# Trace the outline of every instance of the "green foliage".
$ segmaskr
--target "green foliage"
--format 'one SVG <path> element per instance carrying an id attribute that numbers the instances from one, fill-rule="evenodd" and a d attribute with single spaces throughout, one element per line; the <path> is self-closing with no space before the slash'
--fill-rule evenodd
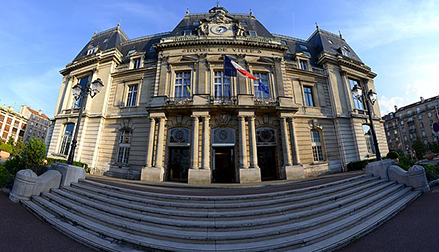
<path id="1" fill-rule="evenodd" d="M 433 153 L 439 153 L 439 145 L 435 143 L 428 143 L 428 150 Z"/>
<path id="2" fill-rule="evenodd" d="M 73 165 L 80 167 L 83 167 L 86 172 L 86 173 L 90 173 L 90 168 L 89 170 L 88 164 L 76 161 L 75 162 L 74 160 Z M 47 158 L 47 165 L 52 165 L 52 164 L 57 162 L 61 163 L 65 163 L 68 161 L 63 159 Z"/>
<path id="3" fill-rule="evenodd" d="M 28 169 L 30 169 L 38 174 L 40 168 L 44 163 L 44 161 L 46 157 L 46 146 L 44 142 L 37 138 L 32 138 L 26 145 L 22 154 L 22 157 L 24 160 Z"/>
<path id="4" fill-rule="evenodd" d="M 18 140 L 13 146 L 11 154 L 11 156 L 16 156 L 20 154 L 24 151 L 25 147 L 25 144 L 20 140 Z"/>
<path id="5" fill-rule="evenodd" d="M 13 146 L 14 144 L 14 139 L 11 135 L 11 138 L 10 136 L 7 142 L 8 145 Z"/>
<path id="6" fill-rule="evenodd" d="M 5 186 L 9 181 L 10 180 L 9 175 L 6 169 L 3 165 L 0 165 L 0 188 Z"/>
<path id="7" fill-rule="evenodd" d="M 427 164 L 425 165 L 421 165 L 424 167 L 426 174 L 427 180 L 430 181 L 436 180 L 439 179 L 439 164 L 434 165 L 432 164 Z"/>
<path id="8" fill-rule="evenodd" d="M 3 142 L 0 146 L 0 150 L 3 151 L 10 153 L 12 152 L 13 147 L 11 145 L 4 143 Z"/>
<path id="9" fill-rule="evenodd" d="M 411 148 L 415 150 L 417 159 L 423 159 L 424 156 L 426 152 L 426 150 L 425 146 L 419 138 L 417 139 L 416 139 Z"/>
<path id="10" fill-rule="evenodd" d="M 403 169 L 407 170 L 415 164 L 415 160 L 413 158 L 410 154 L 404 155 L 406 154 L 402 153 L 403 152 L 399 153 L 399 159 L 398 166 L 402 167 Z"/>
<path id="11" fill-rule="evenodd" d="M 387 153 L 386 157 L 390 159 L 398 159 L 399 157 L 399 156 L 398 152 L 394 151 L 389 151 L 391 152 Z"/>
<path id="12" fill-rule="evenodd" d="M 368 163 L 376 161 L 375 157 L 374 159 L 363 160 L 359 161 L 351 162 L 347 165 L 347 170 L 349 171 L 360 170 L 364 170 Z"/>

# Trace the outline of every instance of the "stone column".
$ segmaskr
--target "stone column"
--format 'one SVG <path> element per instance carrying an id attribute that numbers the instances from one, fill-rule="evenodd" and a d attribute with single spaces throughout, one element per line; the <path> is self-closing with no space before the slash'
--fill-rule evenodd
<path id="1" fill-rule="evenodd" d="M 287 132 L 286 119 L 285 117 L 281 117 L 281 132 L 283 147 L 284 165 L 285 166 L 291 166 L 291 154 L 290 145 L 289 145 Z"/>
<path id="2" fill-rule="evenodd" d="M 250 168 L 258 168 L 257 149 L 256 137 L 255 128 L 255 118 L 256 117 L 252 116 L 248 118 L 249 122 L 249 140 L 250 160 Z"/>
<path id="3" fill-rule="evenodd" d="M 293 118 L 288 118 L 288 122 L 290 131 L 290 138 L 292 149 L 293 161 L 293 165 L 298 165 L 300 162 L 299 154 L 298 149 L 297 142 L 295 138 L 295 132 Z"/>
<path id="4" fill-rule="evenodd" d="M 199 121 L 198 116 L 192 116 L 192 132 L 191 151 L 191 168 L 194 169 L 198 169 L 198 156 L 199 136 Z"/>
<path id="5" fill-rule="evenodd" d="M 159 122 L 159 126 L 157 139 L 157 143 L 155 161 L 155 167 L 158 168 L 162 168 L 163 166 L 163 148 L 164 134 L 166 118 L 162 117 L 161 117 Z"/>
<path id="6" fill-rule="evenodd" d="M 245 117 L 243 116 L 239 116 L 239 132 L 240 138 L 239 142 L 240 148 L 240 168 L 248 168 L 247 165 L 247 155 L 246 138 L 245 119 Z"/>
<path id="7" fill-rule="evenodd" d="M 203 126 L 202 145 L 202 168 L 205 169 L 210 169 L 210 143 L 210 139 L 209 135 L 210 131 L 210 126 L 209 122 L 210 118 L 209 116 L 205 116 L 204 118 L 203 116 Z"/>
<path id="8" fill-rule="evenodd" d="M 146 167 L 152 167 L 153 151 L 154 146 L 155 130 L 155 120 L 154 118 L 150 118 L 150 128 L 149 133 L 148 146 L 146 162 Z"/>

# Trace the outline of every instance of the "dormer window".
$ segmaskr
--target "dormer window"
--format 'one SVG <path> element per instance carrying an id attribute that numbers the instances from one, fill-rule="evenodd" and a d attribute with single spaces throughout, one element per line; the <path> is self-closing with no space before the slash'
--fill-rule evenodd
<path id="1" fill-rule="evenodd" d="M 246 22 L 242 21 L 241 23 L 240 21 L 240 25 L 244 27 L 247 27 L 248 26 Z"/>
<path id="2" fill-rule="evenodd" d="M 258 36 L 257 35 L 256 31 L 249 31 L 249 36 L 254 37 Z"/>
<path id="3" fill-rule="evenodd" d="M 304 50 L 308 50 L 308 47 L 304 45 L 300 45 L 300 48 Z"/>
<path id="4" fill-rule="evenodd" d="M 194 26 L 198 26 L 199 25 L 199 21 L 194 21 L 192 25 Z"/>
<path id="5" fill-rule="evenodd" d="M 303 51 L 304 54 L 310 57 L 311 57 L 311 56 L 310 52 L 306 51 Z"/>
<path id="6" fill-rule="evenodd" d="M 305 70 L 309 69 L 308 68 L 307 65 L 307 61 L 305 60 L 299 60 L 300 69 Z"/>
<path id="7" fill-rule="evenodd" d="M 153 45 L 151 45 L 149 49 L 149 52 L 153 52 L 155 50 Z"/>
<path id="8" fill-rule="evenodd" d="M 97 51 L 97 47 L 93 47 L 95 48 L 92 48 L 87 51 L 87 55 L 89 55 L 95 53 Z"/>
<path id="9" fill-rule="evenodd" d="M 332 40 L 329 39 L 328 41 L 330 44 L 334 44 Z"/>
<path id="10" fill-rule="evenodd" d="M 281 44 L 283 45 L 287 45 L 287 42 L 285 40 L 281 40 Z"/>
<path id="11" fill-rule="evenodd" d="M 108 38 L 106 38 L 103 42 L 103 43 L 107 43 L 108 42 Z"/>
<path id="12" fill-rule="evenodd" d="M 140 64 L 141 60 L 139 57 L 138 59 L 134 59 L 133 62 L 133 69 L 137 69 L 140 68 Z"/>
<path id="13" fill-rule="evenodd" d="M 349 57 L 349 51 L 348 51 L 343 48 L 342 50 L 341 48 L 342 55 L 348 57 Z"/>

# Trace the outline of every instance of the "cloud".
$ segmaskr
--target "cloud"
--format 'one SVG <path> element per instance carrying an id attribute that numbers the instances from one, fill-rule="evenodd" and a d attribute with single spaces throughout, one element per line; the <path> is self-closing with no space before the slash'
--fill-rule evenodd
<path id="1" fill-rule="evenodd" d="M 20 78 L 20 77 L 10 79 L 5 83 L 9 90 L 6 94 L 14 94 L 12 100 L 9 101 L 9 97 L 4 97 L 5 99 L 2 103 L 14 105 L 17 111 L 20 105 L 26 105 L 36 110 L 40 109 L 49 116 L 53 115 L 55 108 L 62 78 L 59 73 L 59 69 L 63 67 L 57 67 L 48 70 L 40 75 L 29 77 Z"/>
<path id="2" fill-rule="evenodd" d="M 406 105 L 404 102 L 405 99 L 403 97 L 399 97 L 397 96 L 388 98 L 384 96 L 380 96 L 382 97 L 379 97 L 379 104 L 381 112 L 381 115 L 384 115 L 390 112 L 393 112 L 394 110 L 394 109 L 395 104 L 398 108 L 402 106 Z"/>
<path id="3" fill-rule="evenodd" d="M 425 34 L 439 32 L 439 1 L 414 1 L 401 0 L 397 1 L 380 1 L 372 3 L 366 1 L 365 5 L 360 5 L 357 9 L 361 8 L 362 12 L 356 12 L 350 21 L 345 32 L 349 34 L 349 40 L 359 44 L 364 48 L 372 48 L 393 43 L 398 41 L 416 38 Z"/>

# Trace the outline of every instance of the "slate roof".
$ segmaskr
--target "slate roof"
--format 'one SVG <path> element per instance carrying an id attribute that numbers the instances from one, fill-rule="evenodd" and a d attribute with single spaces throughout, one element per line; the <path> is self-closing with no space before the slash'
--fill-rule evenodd
<path id="1" fill-rule="evenodd" d="M 320 51 L 324 51 L 335 54 L 342 54 L 341 51 L 342 48 L 346 47 L 349 54 L 348 57 L 362 63 L 361 59 L 358 56 L 354 51 L 347 43 L 341 35 L 337 35 L 327 31 L 319 29 L 315 29 L 317 30 L 312 34 L 308 40 L 309 42 L 314 44 L 318 47 Z"/>
<path id="2" fill-rule="evenodd" d="M 119 24 L 117 27 L 101 32 L 93 36 L 91 39 L 75 58 L 74 60 L 76 60 L 84 57 L 88 55 L 87 54 L 88 50 L 97 47 L 99 48 L 99 50 L 103 51 L 114 48 L 119 48 L 120 42 L 124 42 L 129 40 L 125 33 L 120 29 Z"/>
<path id="3" fill-rule="evenodd" d="M 91 39 L 78 55 L 75 60 L 85 57 L 88 50 L 97 46 L 101 51 L 116 48 L 123 54 L 123 63 L 129 62 L 129 51 L 145 52 L 146 60 L 156 60 L 157 54 L 152 45 L 159 43 L 161 38 L 177 36 L 182 36 L 184 30 L 191 30 L 195 33 L 198 24 L 201 20 L 210 18 L 217 8 L 226 12 L 225 16 L 243 24 L 245 23 L 244 29 L 248 32 L 255 31 L 258 37 L 274 38 L 281 40 L 283 44 L 288 46 L 289 50 L 285 55 L 285 59 L 290 61 L 294 60 L 294 54 L 299 53 L 304 53 L 310 56 L 310 64 L 316 66 L 318 56 L 322 51 L 342 55 L 342 49 L 345 47 L 349 54 L 349 58 L 361 63 L 363 62 L 354 51 L 341 36 L 317 28 L 311 36 L 306 40 L 271 33 L 251 14 L 244 14 L 228 13 L 224 7 L 217 6 L 208 11 L 211 13 L 199 13 L 191 14 L 187 13 L 181 21 L 172 31 L 143 37 L 130 40 L 121 29 L 119 25 L 116 27 L 95 35 Z"/>

